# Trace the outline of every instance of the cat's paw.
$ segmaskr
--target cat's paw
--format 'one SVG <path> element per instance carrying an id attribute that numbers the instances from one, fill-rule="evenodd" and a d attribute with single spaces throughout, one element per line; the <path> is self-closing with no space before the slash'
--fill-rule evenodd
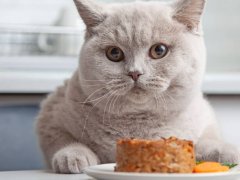
<path id="1" fill-rule="evenodd" d="M 93 165 L 97 165 L 99 162 L 99 161 L 96 155 L 92 152 L 91 152 L 84 147 L 83 149 L 81 145 L 77 146 L 76 145 L 72 146 L 69 146 L 62 149 L 61 149 L 54 154 L 52 161 L 52 167 L 54 171 L 54 172 L 59 173 L 67 173 L 65 174 L 74 173 L 72 174 L 82 173 L 82 170 L 86 167 Z"/>
<path id="2" fill-rule="evenodd" d="M 239 163 L 240 161 L 240 153 L 238 149 L 234 146 L 229 144 L 217 141 L 210 140 L 206 140 L 196 145 L 196 156 L 197 160 L 202 161 L 214 161 L 224 163 Z"/>
<path id="3" fill-rule="evenodd" d="M 227 144 L 222 144 L 222 146 L 220 156 L 220 162 L 225 163 L 240 163 L 240 153 L 239 148 L 238 150 L 235 146 Z"/>

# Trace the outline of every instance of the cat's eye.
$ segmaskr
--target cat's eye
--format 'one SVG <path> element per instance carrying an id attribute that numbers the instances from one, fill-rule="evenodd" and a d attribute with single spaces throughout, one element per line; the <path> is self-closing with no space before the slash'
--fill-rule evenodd
<path id="1" fill-rule="evenodd" d="M 106 50 L 106 55 L 108 59 L 114 62 L 119 62 L 123 60 L 124 60 L 125 57 L 123 52 L 120 48 L 115 46 L 110 46 L 112 47 L 108 47 Z"/>
<path id="2" fill-rule="evenodd" d="M 160 59 L 164 57 L 168 54 L 169 49 L 168 48 L 165 44 L 159 43 L 160 44 L 156 44 L 151 47 L 150 50 L 149 54 L 152 59 Z"/>

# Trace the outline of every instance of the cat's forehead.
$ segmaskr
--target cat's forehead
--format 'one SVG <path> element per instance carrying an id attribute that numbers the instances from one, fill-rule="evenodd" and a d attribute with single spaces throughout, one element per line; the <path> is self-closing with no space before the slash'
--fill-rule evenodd
<path id="1" fill-rule="evenodd" d="M 172 9 L 168 5 L 158 2 L 133 2 L 135 3 L 122 4 L 116 5 L 111 8 L 112 9 L 104 24 L 100 26 L 98 30 L 103 37 L 107 40 L 123 44 L 123 46 L 127 44 L 131 46 L 144 46 L 144 45 L 152 42 L 152 40 L 169 35 L 171 35 L 175 33 L 181 29 L 181 26 L 178 27 L 171 18 Z"/>
<path id="2" fill-rule="evenodd" d="M 171 14 L 172 10 L 170 6 L 166 3 L 160 2 L 131 2 L 133 3 L 128 3 L 116 4 L 109 7 L 111 7 L 110 16 L 113 16 L 119 18 L 117 19 L 121 19 L 126 20 L 126 18 L 130 20 L 138 20 L 136 19 L 144 20 L 147 18 L 158 18 L 162 19 L 167 17 L 167 16 Z"/>

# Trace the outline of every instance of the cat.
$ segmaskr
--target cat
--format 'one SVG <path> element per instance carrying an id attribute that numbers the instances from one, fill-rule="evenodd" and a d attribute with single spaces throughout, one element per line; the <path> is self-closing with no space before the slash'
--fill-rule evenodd
<path id="1" fill-rule="evenodd" d="M 37 131 L 41 148 L 48 166 L 58 173 L 80 173 L 85 167 L 102 163 L 111 163 L 115 161 L 115 143 L 117 139 L 133 137 L 137 138 L 152 139 L 166 138 L 172 136 L 193 141 L 196 148 L 196 159 L 201 160 L 207 160 L 223 162 L 240 162 L 239 151 L 233 146 L 223 141 L 212 108 L 204 98 L 201 89 L 201 84 L 205 70 L 206 58 L 206 52 L 201 23 L 202 16 L 206 0 L 179 0 L 172 2 L 160 2 L 154 1 L 105 4 L 91 0 L 75 0 L 76 7 L 86 26 L 85 41 L 81 49 L 79 66 L 70 79 L 65 81 L 64 85 L 48 96 L 42 104 L 37 123 Z"/>

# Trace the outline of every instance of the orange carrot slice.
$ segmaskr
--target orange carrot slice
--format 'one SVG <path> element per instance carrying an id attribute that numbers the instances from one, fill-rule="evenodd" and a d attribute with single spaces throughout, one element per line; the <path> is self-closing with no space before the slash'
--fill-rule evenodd
<path id="1" fill-rule="evenodd" d="M 218 172 L 224 172 L 229 171 L 229 167 L 228 166 L 224 166 L 219 163 L 215 162 L 205 162 L 201 163 L 195 166 L 194 171 L 194 173 L 203 173 Z"/>

